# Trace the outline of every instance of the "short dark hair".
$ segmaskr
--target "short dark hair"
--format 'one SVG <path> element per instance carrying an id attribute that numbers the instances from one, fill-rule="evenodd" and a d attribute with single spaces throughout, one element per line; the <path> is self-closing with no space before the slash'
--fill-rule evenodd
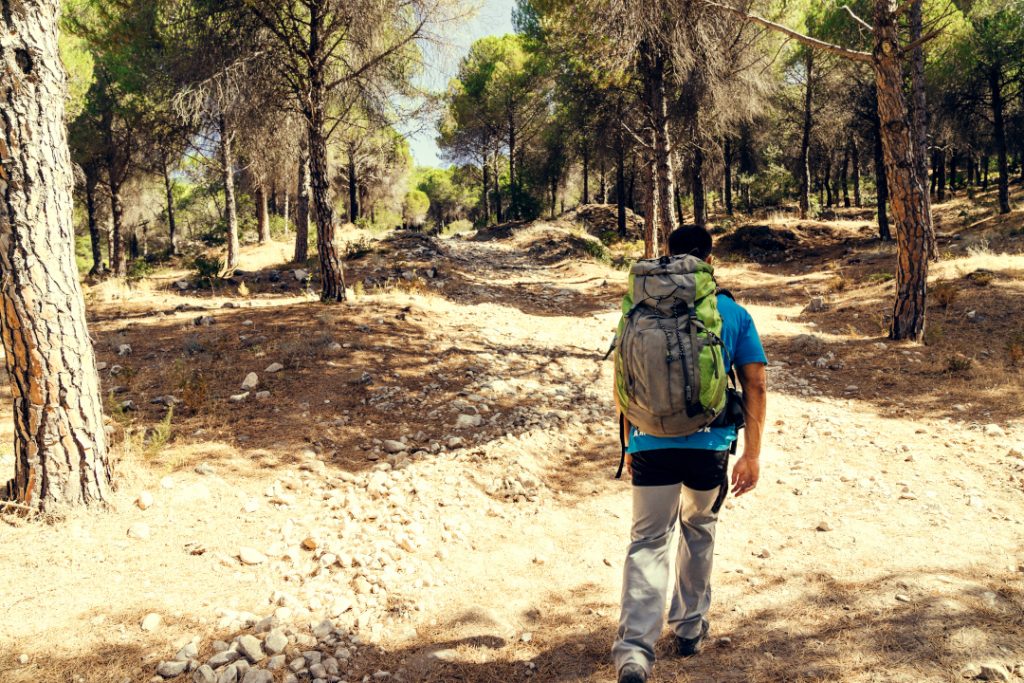
<path id="1" fill-rule="evenodd" d="M 713 242 L 711 234 L 705 228 L 692 224 L 682 226 L 671 233 L 668 240 L 669 253 L 674 256 L 685 255 L 691 255 L 706 261 L 712 251 Z"/>

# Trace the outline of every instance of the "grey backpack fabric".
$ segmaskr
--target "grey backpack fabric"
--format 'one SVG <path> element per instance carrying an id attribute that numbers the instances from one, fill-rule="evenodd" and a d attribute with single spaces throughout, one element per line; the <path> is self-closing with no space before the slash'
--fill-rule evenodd
<path id="1" fill-rule="evenodd" d="M 692 255 L 639 261 L 631 270 L 629 291 L 624 300 L 616 347 L 616 388 L 620 406 L 627 420 L 643 432 L 655 436 L 681 436 L 691 434 L 711 424 L 724 408 L 728 381 L 720 336 L 723 322 L 717 310 L 716 289 L 712 266 Z"/>

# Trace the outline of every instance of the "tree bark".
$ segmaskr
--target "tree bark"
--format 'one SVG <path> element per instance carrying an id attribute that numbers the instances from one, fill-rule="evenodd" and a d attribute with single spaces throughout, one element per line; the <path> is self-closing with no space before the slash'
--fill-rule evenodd
<path id="1" fill-rule="evenodd" d="M 644 258 L 652 258 L 659 254 L 659 194 L 657 186 L 658 180 L 653 161 L 644 161 L 641 169 L 642 175 L 644 206 Z"/>
<path id="2" fill-rule="evenodd" d="M 876 203 L 879 231 L 879 239 L 883 241 L 891 241 L 892 237 L 888 217 L 888 202 L 889 196 L 885 165 L 884 148 L 879 120 L 879 115 L 876 111 L 874 118 L 874 158 L 876 189 Z"/>
<path id="3" fill-rule="evenodd" d="M 999 213 L 1004 214 L 1010 212 L 1009 193 L 1009 172 L 1004 116 L 1004 107 L 1002 91 L 1002 66 L 997 63 L 989 69 L 988 77 L 994 126 L 993 135 L 996 148 L 998 169 L 998 193 Z"/>
<path id="4" fill-rule="evenodd" d="M 726 137 L 724 141 L 724 197 L 726 212 L 730 216 L 734 214 L 733 197 L 732 172 L 732 148 L 730 138 Z"/>
<path id="5" fill-rule="evenodd" d="M 831 173 L 832 161 L 831 151 L 829 151 L 824 164 L 822 183 L 823 183 L 823 188 L 826 194 L 825 207 L 832 208 L 834 202 Z"/>
<path id="6" fill-rule="evenodd" d="M 255 194 L 256 212 L 257 216 L 258 238 L 260 244 L 264 244 L 270 241 L 271 237 L 270 230 L 270 220 L 267 193 L 262 183 L 257 183 L 254 194 Z"/>
<path id="7" fill-rule="evenodd" d="M 90 275 L 97 275 L 103 272 L 102 248 L 100 233 L 96 213 L 96 189 L 99 181 L 97 168 L 90 164 L 85 170 L 86 209 L 93 265 L 89 272 Z"/>
<path id="8" fill-rule="evenodd" d="M 64 122 L 65 76 L 58 52 L 59 0 L 37 0 L 13 3 L 3 0 L 0 21 L 0 157 L 0 267 L 3 275 L 0 291 L 0 325 L 14 404 L 14 478 L 6 487 L 7 496 L 30 508 L 48 511 L 71 505 L 100 503 L 109 496 L 111 481 L 98 378 L 75 261 L 72 210 L 72 172 Z"/>
<path id="9" fill-rule="evenodd" d="M 981 167 L 980 172 L 982 189 L 987 191 L 989 180 L 989 176 L 990 158 L 987 154 L 982 156 L 981 161 Z"/>
<path id="10" fill-rule="evenodd" d="M 954 196 L 957 188 L 957 175 L 958 171 L 957 156 L 957 150 L 955 146 L 950 149 L 949 168 L 949 174 L 948 181 L 950 194 Z"/>
<path id="11" fill-rule="evenodd" d="M 232 134 L 228 127 L 225 116 L 221 114 L 219 118 L 219 126 L 221 149 L 222 176 L 225 194 L 225 218 L 228 230 L 227 243 L 227 258 L 225 266 L 226 272 L 230 274 L 238 266 L 240 249 L 236 201 L 235 197 L 234 164 L 232 148 Z"/>
<path id="12" fill-rule="evenodd" d="M 810 187 L 810 147 L 813 124 L 812 98 L 813 84 L 814 54 L 812 50 L 805 48 L 805 63 L 806 81 L 804 103 L 803 127 L 799 163 L 800 189 L 799 202 L 800 219 L 807 219 L 809 211 Z"/>
<path id="13" fill-rule="evenodd" d="M 500 186 L 499 157 L 499 152 L 495 151 L 493 158 L 493 173 L 494 187 L 495 211 L 496 223 L 503 223 L 503 210 Z"/>
<path id="14" fill-rule="evenodd" d="M 936 199 L 938 203 L 943 203 L 946 199 L 946 165 L 945 152 L 944 148 L 940 147 L 936 149 L 936 162 L 935 166 L 936 178 Z"/>
<path id="15" fill-rule="evenodd" d="M 891 339 L 907 339 L 920 340 L 924 331 L 926 311 L 926 289 L 929 258 L 928 248 L 929 244 L 927 206 L 924 189 L 914 159 L 914 142 L 903 94 L 903 75 L 900 63 L 900 49 L 895 14 L 896 0 L 876 0 L 874 13 L 875 43 L 873 50 L 878 107 L 888 188 L 896 226 L 897 254 L 896 298 L 890 335 Z"/>
<path id="16" fill-rule="evenodd" d="M 928 117 L 925 81 L 925 59 L 923 43 L 919 43 L 923 33 L 922 0 L 911 0 L 909 16 L 910 32 L 910 40 L 916 44 L 911 52 L 912 114 L 912 130 L 914 145 L 914 160 L 919 182 L 923 189 L 928 187 L 929 174 L 928 161 Z M 924 191 L 923 195 L 925 206 L 927 248 L 930 259 L 935 260 L 938 256 L 932 213 L 930 192 Z"/>
<path id="17" fill-rule="evenodd" d="M 510 220 L 515 220 L 520 217 L 519 208 L 519 199 L 516 181 L 516 162 L 515 157 L 517 150 L 517 129 L 514 114 L 510 111 L 508 115 L 508 132 L 510 196 L 508 215 Z"/>
<path id="18" fill-rule="evenodd" d="M 173 192 L 173 185 L 170 173 L 170 166 L 169 161 L 165 159 L 162 165 L 165 193 L 166 208 L 170 247 L 172 256 L 179 254 L 176 224 L 174 195 Z"/>
<path id="19" fill-rule="evenodd" d="M 307 142 L 303 141 L 300 147 L 300 153 L 298 167 L 297 199 L 296 214 L 296 232 L 294 262 L 303 263 L 308 259 L 308 240 L 310 204 L 309 165 Z"/>
<path id="20" fill-rule="evenodd" d="M 659 220 L 659 240 L 662 250 L 667 248 L 668 236 L 678 225 L 673 200 L 675 189 L 675 176 L 672 159 L 672 148 L 669 127 L 669 118 L 667 106 L 664 57 L 656 54 L 654 61 L 652 91 L 653 96 L 655 160 L 657 180 L 656 189 L 658 193 L 656 214 Z"/>

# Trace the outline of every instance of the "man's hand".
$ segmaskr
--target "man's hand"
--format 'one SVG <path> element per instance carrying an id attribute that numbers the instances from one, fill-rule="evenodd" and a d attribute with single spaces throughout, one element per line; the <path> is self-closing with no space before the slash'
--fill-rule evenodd
<path id="1" fill-rule="evenodd" d="M 624 457 L 624 472 L 628 478 L 632 477 L 631 463 L 632 465 L 632 454 L 627 452 Z"/>
<path id="2" fill-rule="evenodd" d="M 732 473 L 731 482 L 733 486 L 732 493 L 738 497 L 750 491 L 756 487 L 759 477 L 759 458 L 748 455 L 744 455 L 736 461 Z"/>

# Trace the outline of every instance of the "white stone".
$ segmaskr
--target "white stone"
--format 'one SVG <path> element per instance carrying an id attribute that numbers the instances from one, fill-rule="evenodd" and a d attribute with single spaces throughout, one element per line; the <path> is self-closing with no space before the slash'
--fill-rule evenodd
<path id="1" fill-rule="evenodd" d="M 276 373 L 284 369 L 284 365 L 278 362 L 274 362 L 268 366 L 265 370 L 266 373 L 271 374 Z"/>
<path id="2" fill-rule="evenodd" d="M 250 391 L 256 388 L 259 384 L 259 380 L 258 375 L 254 372 L 249 372 L 246 376 L 241 385 L 241 388 L 246 391 Z"/>
<path id="3" fill-rule="evenodd" d="M 127 533 L 128 537 L 140 540 L 147 540 L 150 536 L 150 527 L 144 523 L 136 523 L 129 526 Z"/>
<path id="4" fill-rule="evenodd" d="M 1005 432 L 999 425 L 992 423 L 984 426 L 983 430 L 985 435 L 991 437 L 1000 437 L 1005 436 Z"/>
<path id="5" fill-rule="evenodd" d="M 154 501 L 152 494 L 147 491 L 140 491 L 136 500 L 136 504 L 141 510 L 145 510 L 152 506 Z"/>
<path id="6" fill-rule="evenodd" d="M 28 655 L 23 653 L 18 656 L 18 662 L 20 665 L 24 665 L 28 664 L 30 660 Z"/>
<path id="7" fill-rule="evenodd" d="M 160 480 L 160 484 L 161 488 L 166 489 L 171 489 L 175 486 L 175 482 L 173 478 L 169 476 L 165 476 Z"/>
<path id="8" fill-rule="evenodd" d="M 458 429 L 462 429 L 473 428 L 481 426 L 483 422 L 483 418 L 478 414 L 460 414 L 456 421 L 455 427 Z"/>
<path id="9" fill-rule="evenodd" d="M 183 673 L 188 666 L 188 661 L 164 661 L 159 664 L 157 668 L 157 674 L 165 678 L 173 678 Z"/>
<path id="10" fill-rule="evenodd" d="M 154 613 L 150 613 L 145 616 L 141 622 L 140 627 L 144 632 L 152 632 L 158 629 L 162 623 L 162 618 L 160 614 Z"/>
<path id="11" fill-rule="evenodd" d="M 382 446 L 387 453 L 399 453 L 407 450 L 407 446 L 403 442 L 395 440 L 384 440 Z"/>
<path id="12" fill-rule="evenodd" d="M 124 357 L 132 354 L 132 347 L 128 344 L 121 344 L 118 348 L 118 356 Z"/>
<path id="13" fill-rule="evenodd" d="M 243 402 L 249 397 L 250 393 L 248 392 L 243 392 L 243 393 L 231 395 L 229 400 L 232 402 L 239 403 Z"/>
<path id="14" fill-rule="evenodd" d="M 267 558 L 264 554 L 253 548 L 249 547 L 241 547 L 238 552 L 238 556 L 241 562 L 246 565 L 257 565 L 266 562 Z"/>

